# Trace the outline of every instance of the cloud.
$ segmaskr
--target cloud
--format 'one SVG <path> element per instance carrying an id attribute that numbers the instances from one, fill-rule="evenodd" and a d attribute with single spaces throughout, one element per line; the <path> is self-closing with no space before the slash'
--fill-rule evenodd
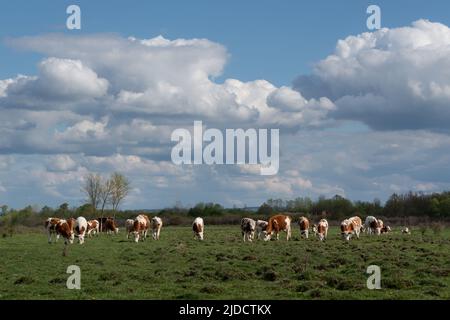
<path id="1" fill-rule="evenodd" d="M 57 155 L 55 156 L 51 156 L 48 161 L 47 164 L 47 169 L 50 171 L 70 171 L 74 170 L 77 166 L 77 163 L 68 155 Z"/>
<path id="2" fill-rule="evenodd" d="M 298 78 L 294 88 L 278 87 L 263 78 L 245 82 L 238 79 L 226 79 L 220 83 L 215 79 L 222 74 L 229 56 L 224 46 L 205 39 L 166 39 L 160 36 L 152 39 L 123 38 L 116 35 L 48 35 L 10 40 L 11 45 L 46 55 L 39 65 L 37 75 L 21 75 L 0 82 L 0 180 L 10 204 L 42 203 L 42 199 L 52 206 L 70 200 L 75 206 L 84 203 L 80 188 L 82 176 L 88 172 L 99 172 L 105 176 L 114 171 L 124 172 L 132 181 L 133 191 L 126 203 L 126 208 L 161 208 L 180 200 L 187 205 L 201 201 L 213 201 L 228 205 L 258 205 L 270 197 L 292 198 L 298 196 L 341 195 L 356 199 L 371 200 L 376 197 L 385 199 L 393 192 L 442 190 L 450 187 L 450 146 L 447 134 L 436 132 L 448 128 L 449 71 L 447 26 L 420 20 L 407 28 L 387 29 L 346 38 L 338 43 L 335 53 L 317 64 L 312 74 Z M 276 177 L 261 177 L 258 166 L 176 166 L 170 162 L 171 132 L 176 128 L 191 128 L 194 120 L 202 120 L 206 127 L 229 128 L 280 128 L 280 171 Z M 376 131 L 354 124 L 361 120 Z"/>
<path id="3" fill-rule="evenodd" d="M 328 97 L 337 107 L 330 115 L 337 119 L 346 119 L 362 121 L 375 130 L 418 129 L 448 130 L 450 121 L 450 29 L 445 25 L 424 20 L 418 20 L 409 27 L 389 29 L 385 28 L 371 33 L 364 33 L 339 40 L 334 53 L 317 63 L 312 74 L 301 76 L 294 81 L 294 87 L 306 98 Z"/>

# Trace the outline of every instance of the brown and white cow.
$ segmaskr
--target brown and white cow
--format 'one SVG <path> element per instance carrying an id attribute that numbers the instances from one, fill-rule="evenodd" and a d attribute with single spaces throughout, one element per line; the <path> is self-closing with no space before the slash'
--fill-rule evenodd
<path id="1" fill-rule="evenodd" d="M 127 219 L 125 223 L 125 227 L 127 235 L 126 235 L 128 240 L 130 235 L 133 231 L 134 221 L 133 219 Z"/>
<path id="2" fill-rule="evenodd" d="M 380 219 L 378 219 L 378 223 L 379 223 L 378 225 L 380 229 L 380 234 L 387 233 L 391 231 L 391 230 L 390 226 L 384 224 L 384 222 Z"/>
<path id="3" fill-rule="evenodd" d="M 241 230 L 244 242 L 248 240 L 248 241 L 252 242 L 256 229 L 256 221 L 250 218 L 243 218 L 241 221 Z"/>
<path id="4" fill-rule="evenodd" d="M 85 237 L 87 230 L 88 226 L 87 225 L 87 220 L 83 217 L 78 217 L 75 222 L 75 234 L 78 238 L 79 245 L 84 243 Z"/>
<path id="5" fill-rule="evenodd" d="M 366 233 L 371 234 L 375 234 L 379 235 L 381 231 L 381 227 L 379 225 L 379 220 L 377 219 L 373 216 L 369 216 L 367 217 L 366 217 L 364 225 Z"/>
<path id="6" fill-rule="evenodd" d="M 257 220 L 256 223 L 256 230 L 257 238 L 260 239 L 264 239 L 266 232 L 268 224 L 268 222 L 263 220 Z"/>
<path id="7" fill-rule="evenodd" d="M 53 236 L 54 240 L 56 243 L 57 241 L 58 240 L 60 235 L 56 232 L 56 227 L 58 223 L 61 219 L 57 218 L 49 218 L 45 221 L 44 225 L 48 235 L 48 243 L 52 243 L 52 234 L 54 237 Z"/>
<path id="8" fill-rule="evenodd" d="M 300 230 L 300 236 L 305 238 L 308 239 L 309 235 L 309 231 L 310 225 L 309 220 L 305 217 L 300 217 L 298 223 Z"/>
<path id="9" fill-rule="evenodd" d="M 357 216 L 355 216 L 350 218 L 343 221 L 342 220 L 341 227 L 341 232 L 342 238 L 346 240 L 350 240 L 351 236 L 354 235 L 359 239 L 360 232 L 362 224 L 362 223 L 361 219 Z"/>
<path id="10" fill-rule="evenodd" d="M 203 240 L 204 238 L 204 222 L 202 218 L 201 217 L 197 217 L 194 221 L 192 225 L 193 230 L 194 234 L 194 239 L 198 238 L 199 240 Z"/>
<path id="11" fill-rule="evenodd" d="M 93 235 L 99 235 L 99 221 L 95 220 L 91 220 L 87 221 L 87 236 L 90 237 Z"/>
<path id="12" fill-rule="evenodd" d="M 151 219 L 152 236 L 154 240 L 159 240 L 160 236 L 161 229 L 163 224 L 162 219 L 156 216 Z"/>
<path id="13" fill-rule="evenodd" d="M 403 234 L 411 234 L 411 232 L 409 228 L 407 227 L 406 227 L 402 229 L 401 232 Z"/>
<path id="14" fill-rule="evenodd" d="M 104 229 L 105 229 L 107 234 L 118 234 L 119 230 L 118 225 L 117 227 L 116 221 L 112 218 L 107 218 L 105 222 L 105 224 Z"/>
<path id="15" fill-rule="evenodd" d="M 328 231 L 328 227 L 329 227 L 328 223 L 326 219 L 321 219 L 318 224 L 316 228 L 316 234 L 318 237 L 320 241 L 326 240 Z"/>
<path id="16" fill-rule="evenodd" d="M 74 240 L 74 234 L 73 227 L 74 227 L 73 223 L 74 219 L 67 220 L 63 219 L 59 219 L 55 226 L 55 231 L 57 235 L 61 235 L 64 239 L 64 241 L 65 245 L 72 244 Z"/>
<path id="17" fill-rule="evenodd" d="M 147 215 L 143 214 L 136 216 L 133 226 L 133 230 L 132 232 L 134 236 L 134 240 L 137 244 L 138 243 L 140 236 L 143 241 L 147 238 L 148 229 L 150 228 L 150 221 Z"/>
<path id="18" fill-rule="evenodd" d="M 291 237 L 291 224 L 292 218 L 286 215 L 283 215 L 279 214 L 281 215 L 276 215 L 271 217 L 268 222 L 268 225 L 266 230 L 266 234 L 264 240 L 268 242 L 271 238 L 274 233 L 275 235 L 277 240 L 279 240 L 279 233 L 284 230 L 287 234 L 286 240 L 288 241 Z"/>

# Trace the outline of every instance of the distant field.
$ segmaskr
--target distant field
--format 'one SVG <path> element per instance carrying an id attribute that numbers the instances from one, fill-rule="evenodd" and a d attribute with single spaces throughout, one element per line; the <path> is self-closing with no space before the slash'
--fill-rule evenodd
<path id="1" fill-rule="evenodd" d="M 150 240 L 137 244 L 125 239 L 124 233 L 114 236 L 102 235 L 98 238 L 88 239 L 83 246 L 76 244 L 70 246 L 67 258 L 62 256 L 63 241 L 49 245 L 45 233 L 22 234 L 0 239 L 0 299 L 450 299 L 450 229 L 445 229 L 439 236 L 428 230 L 424 236 L 415 228 L 410 236 L 402 235 L 398 232 L 378 237 L 370 237 L 363 235 L 361 239 L 346 243 L 339 238 L 337 228 L 330 229 L 328 241 L 321 243 L 314 239 L 298 241 L 298 229 L 293 230 L 294 240 L 286 243 L 283 233 L 280 241 L 242 243 L 239 226 L 206 226 L 205 242 L 194 241 L 190 227 L 171 227 L 163 228 L 160 241 Z M 380 265 L 382 274 L 381 290 L 367 290 L 366 285 L 366 267 L 373 264 Z M 66 289 L 67 266 L 75 264 L 81 267 L 81 290 L 70 290 Z"/>

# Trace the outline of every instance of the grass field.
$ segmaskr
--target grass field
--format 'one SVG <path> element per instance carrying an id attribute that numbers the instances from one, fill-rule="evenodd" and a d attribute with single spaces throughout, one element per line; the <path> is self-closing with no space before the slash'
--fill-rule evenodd
<path id="1" fill-rule="evenodd" d="M 67 258 L 62 256 L 63 241 L 48 245 L 45 233 L 22 234 L 0 239 L 0 299 L 450 299 L 450 229 L 445 229 L 439 236 L 428 230 L 424 236 L 416 229 L 410 237 L 396 232 L 378 237 L 362 236 L 361 240 L 352 240 L 348 244 L 340 239 L 336 228 L 330 229 L 328 241 L 321 243 L 314 239 L 300 240 L 298 229 L 293 230 L 294 240 L 286 243 L 283 233 L 280 241 L 245 243 L 241 241 L 239 226 L 206 226 L 205 242 L 194 241 L 190 227 L 163 227 L 160 241 L 147 240 L 138 244 L 126 240 L 123 232 L 116 236 L 102 235 L 98 238 L 88 239 L 83 246 L 76 244 L 70 246 Z M 366 267 L 373 264 L 381 266 L 381 290 L 369 290 L 366 286 Z M 81 269 L 81 290 L 70 290 L 66 288 L 66 270 L 69 265 L 78 265 Z"/>

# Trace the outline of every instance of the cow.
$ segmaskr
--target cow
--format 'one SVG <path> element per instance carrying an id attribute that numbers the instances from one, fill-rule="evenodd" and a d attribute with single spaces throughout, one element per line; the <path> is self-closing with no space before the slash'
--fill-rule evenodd
<path id="1" fill-rule="evenodd" d="M 109 234 L 118 234 L 119 230 L 115 221 L 113 218 L 107 218 L 105 222 L 105 229 L 108 235 Z"/>
<path id="2" fill-rule="evenodd" d="M 55 225 L 54 229 L 57 235 L 61 235 L 64 239 L 64 242 L 66 246 L 70 243 L 71 244 L 73 243 L 74 239 L 73 223 L 73 219 L 68 220 L 62 219 L 58 219 L 58 221 Z"/>
<path id="3" fill-rule="evenodd" d="M 321 219 L 318 224 L 316 228 L 316 234 L 318 237 L 320 241 L 326 240 L 328 231 L 328 227 L 329 227 L 328 223 L 326 219 Z"/>
<path id="4" fill-rule="evenodd" d="M 256 223 L 256 230 L 257 238 L 260 239 L 264 238 L 268 224 L 268 222 L 263 220 L 257 220 Z"/>
<path id="5" fill-rule="evenodd" d="M 140 237 L 141 237 L 143 241 L 147 238 L 148 229 L 150 228 L 150 221 L 147 215 L 143 214 L 139 214 L 134 220 L 132 232 L 134 236 L 134 240 L 137 244 L 138 242 Z"/>
<path id="6" fill-rule="evenodd" d="M 403 234 L 411 234 L 411 233 L 408 227 L 406 227 L 402 229 L 401 232 Z"/>
<path id="7" fill-rule="evenodd" d="M 392 230 L 390 226 L 386 225 L 383 225 L 383 226 L 380 231 L 382 233 L 380 234 L 391 232 L 391 230 Z"/>
<path id="8" fill-rule="evenodd" d="M 84 243 L 84 241 L 88 226 L 87 225 L 87 220 L 83 217 L 78 217 L 75 222 L 75 234 L 77 235 L 78 239 L 78 241 L 80 245 Z"/>
<path id="9" fill-rule="evenodd" d="M 152 235 L 153 239 L 155 240 L 159 240 L 160 236 L 160 232 L 163 224 L 162 219 L 156 216 L 151 219 Z"/>
<path id="10" fill-rule="evenodd" d="M 56 232 L 56 227 L 58 223 L 61 219 L 57 218 L 49 218 L 45 221 L 44 225 L 48 235 L 48 243 L 52 243 L 52 235 L 54 235 L 54 238 L 55 244 L 59 238 L 60 235 Z"/>
<path id="11" fill-rule="evenodd" d="M 126 235 L 128 240 L 130 235 L 133 231 L 134 221 L 133 219 L 127 219 L 125 223 L 125 227 L 127 235 Z"/>
<path id="12" fill-rule="evenodd" d="M 193 230 L 194 234 L 194 239 L 198 238 L 200 240 L 204 240 L 204 222 L 202 218 L 200 217 L 196 217 L 192 225 Z"/>
<path id="13" fill-rule="evenodd" d="M 364 225 L 365 228 L 364 228 L 368 234 L 375 234 L 379 235 L 381 231 L 381 227 L 379 225 L 379 220 L 377 219 L 373 216 L 370 216 L 366 217 Z"/>
<path id="14" fill-rule="evenodd" d="M 358 216 L 354 216 L 341 222 L 341 232 L 342 238 L 346 240 L 350 240 L 351 236 L 354 235 L 359 239 L 360 232 L 362 224 L 361 220 Z"/>
<path id="15" fill-rule="evenodd" d="M 253 240 L 256 229 L 256 221 L 250 218 L 243 218 L 241 221 L 241 230 L 244 242 L 247 240 L 251 242 Z"/>
<path id="16" fill-rule="evenodd" d="M 300 230 L 300 236 L 305 238 L 308 239 L 309 233 L 309 229 L 310 225 L 309 220 L 305 217 L 300 217 L 298 223 Z"/>
<path id="17" fill-rule="evenodd" d="M 288 242 L 291 237 L 291 224 L 292 218 L 286 215 L 280 215 L 282 214 L 273 216 L 269 219 L 265 237 L 264 240 L 269 241 L 274 233 L 276 235 L 276 239 L 279 240 L 279 232 L 284 231 L 288 234 L 287 235 L 286 239 Z"/>
<path id="18" fill-rule="evenodd" d="M 99 235 L 99 221 L 95 220 L 91 220 L 87 221 L 87 236 L 90 237 L 93 235 Z"/>

